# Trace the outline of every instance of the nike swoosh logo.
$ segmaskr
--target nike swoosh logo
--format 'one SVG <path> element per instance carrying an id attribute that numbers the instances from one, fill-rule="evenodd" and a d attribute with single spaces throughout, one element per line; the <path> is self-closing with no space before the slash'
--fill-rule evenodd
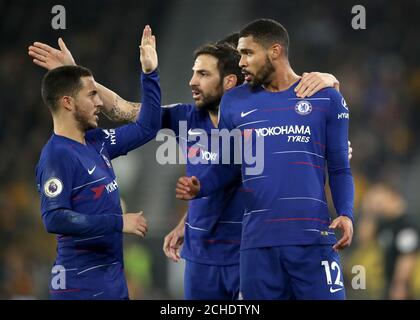
<path id="1" fill-rule="evenodd" d="M 96 165 L 91 169 L 87 169 L 89 175 L 90 175 L 95 171 L 96 167 Z"/>
<path id="2" fill-rule="evenodd" d="M 258 110 L 259 109 L 253 109 L 253 110 L 246 112 L 241 112 L 241 116 L 242 118 Z"/>
<path id="3" fill-rule="evenodd" d="M 330 287 L 330 292 L 333 293 L 334 293 L 343 289 L 344 288 L 340 288 L 334 289 Z"/>
<path id="4" fill-rule="evenodd" d="M 201 132 L 192 131 L 192 129 L 191 129 L 189 129 L 188 134 L 191 135 L 199 135 L 203 133 Z"/>

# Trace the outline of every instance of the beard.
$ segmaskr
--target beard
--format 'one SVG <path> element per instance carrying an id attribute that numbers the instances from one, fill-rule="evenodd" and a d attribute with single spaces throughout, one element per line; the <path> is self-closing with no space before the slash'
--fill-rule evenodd
<path id="1" fill-rule="evenodd" d="M 96 126 L 89 122 L 89 118 L 87 114 L 81 111 L 81 108 L 77 105 L 75 105 L 75 110 L 74 117 L 76 121 L 77 125 L 78 128 L 83 132 L 87 131 L 88 130 L 96 128 Z"/>
<path id="2" fill-rule="evenodd" d="M 249 83 L 253 89 L 260 87 L 269 83 L 271 75 L 273 74 L 275 70 L 273 65 L 269 59 L 267 55 L 263 66 L 258 70 L 253 78 Z"/>
<path id="3" fill-rule="evenodd" d="M 223 94 L 223 90 L 221 86 L 217 88 L 216 93 L 212 93 L 206 94 L 200 91 L 202 98 L 201 102 L 197 103 L 196 101 L 196 106 L 201 110 L 205 110 L 211 112 L 217 112 L 219 108 L 220 102 Z"/>
<path id="4" fill-rule="evenodd" d="M 217 112 L 220 104 L 221 98 L 220 96 L 212 96 L 205 99 L 203 98 L 203 102 L 199 105 L 197 105 L 200 109 L 205 110 L 211 112 Z"/>

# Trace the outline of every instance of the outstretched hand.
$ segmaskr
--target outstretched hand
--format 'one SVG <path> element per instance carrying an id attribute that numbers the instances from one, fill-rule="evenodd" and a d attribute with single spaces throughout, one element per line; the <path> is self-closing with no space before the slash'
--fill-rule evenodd
<path id="1" fill-rule="evenodd" d="M 76 65 L 71 53 L 66 46 L 62 38 L 58 38 L 58 43 L 60 50 L 54 48 L 48 45 L 41 42 L 34 42 L 34 44 L 28 47 L 28 55 L 33 58 L 33 63 L 48 70 L 67 65 Z"/>
<path id="2" fill-rule="evenodd" d="M 140 48 L 140 60 L 142 67 L 143 72 L 147 74 L 153 72 L 158 66 L 158 59 L 156 49 L 156 40 L 149 25 L 146 25 L 143 31 Z"/>

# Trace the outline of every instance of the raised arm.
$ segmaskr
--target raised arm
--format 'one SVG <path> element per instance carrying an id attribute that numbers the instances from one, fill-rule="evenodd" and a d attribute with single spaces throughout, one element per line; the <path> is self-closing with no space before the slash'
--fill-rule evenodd
<path id="1" fill-rule="evenodd" d="M 104 104 L 104 108 L 101 109 L 104 114 L 112 121 L 124 122 L 134 122 L 136 119 L 141 107 L 141 103 L 137 102 L 130 102 L 120 97 L 117 93 L 98 83 L 97 84 L 98 92 Z M 61 37 L 58 40 L 59 50 L 41 42 L 34 42 L 33 45 L 29 46 L 28 51 L 29 56 L 33 58 L 33 63 L 48 70 L 56 68 L 60 66 L 69 65 L 77 65 L 70 51 L 65 44 Z"/>
<path id="2" fill-rule="evenodd" d="M 92 139 L 104 139 L 105 145 L 111 159 L 127 154 L 130 151 L 143 145 L 155 137 L 157 133 L 161 128 L 162 111 L 161 104 L 161 93 L 157 68 L 158 64 L 157 53 L 155 47 L 155 38 L 150 27 L 146 26 L 144 29 L 140 49 L 140 57 L 142 69 L 141 77 L 142 95 L 142 108 L 135 122 L 118 127 L 114 129 L 104 130 L 96 129 L 87 133 Z"/>
<path id="3" fill-rule="evenodd" d="M 97 84 L 98 92 L 104 104 L 103 103 L 104 108 L 100 111 L 112 121 L 121 122 L 134 122 L 138 115 L 141 108 L 141 102 L 130 102 L 122 98 L 117 94 L 113 91 L 98 83 Z"/>

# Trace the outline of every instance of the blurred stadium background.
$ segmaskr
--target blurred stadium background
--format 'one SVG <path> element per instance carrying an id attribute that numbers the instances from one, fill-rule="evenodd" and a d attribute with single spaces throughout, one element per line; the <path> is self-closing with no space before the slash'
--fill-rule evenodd
<path id="1" fill-rule="evenodd" d="M 420 216 L 419 184 L 420 178 L 420 145 L 417 140 L 420 133 L 420 42 L 419 1 L 312 1 L 234 0 L 195 1 L 191 0 L 147 0 L 125 1 L 102 0 L 46 1 L 0 0 L 0 216 L 0 299 L 47 299 L 49 274 L 55 255 L 55 237 L 45 232 L 39 213 L 39 200 L 34 180 L 34 170 L 41 148 L 50 136 L 52 127 L 49 111 L 41 104 L 40 83 L 44 70 L 32 64 L 26 48 L 34 41 L 41 41 L 56 46 L 58 36 L 64 38 L 77 63 L 91 68 L 97 81 L 111 88 L 127 100 L 140 101 L 138 45 L 143 25 L 150 24 L 157 37 L 163 99 L 164 104 L 192 101 L 188 85 L 193 61 L 192 51 L 201 43 L 217 40 L 239 29 L 250 20 L 261 17 L 273 18 L 285 25 L 291 36 L 290 60 L 296 72 L 321 71 L 333 73 L 341 82 L 341 89 L 351 110 L 350 137 L 354 151 L 352 167 L 357 189 L 355 208 L 356 226 L 353 246 L 342 253 L 344 272 L 347 282 L 349 299 L 380 299 L 385 297 L 393 265 L 400 254 L 406 253 L 416 247 L 416 237 L 403 237 L 395 250 L 390 248 L 391 238 L 397 236 L 392 219 L 383 225 L 380 206 L 395 200 L 386 194 L 373 201 L 372 186 L 379 183 L 390 185 L 405 199 L 412 229 Z M 163 238 L 175 225 L 185 209 L 185 204 L 174 199 L 175 179 L 185 171 L 181 165 L 160 166 L 154 157 L 158 143 L 154 141 L 114 163 L 122 197 L 129 212 L 143 209 L 149 221 L 150 231 L 144 241 L 131 236 L 125 237 L 125 259 L 131 299 L 182 299 L 183 263 L 175 264 L 166 259 L 162 250 Z M 409 297 L 420 299 L 420 260 L 415 250 L 416 260 L 411 272 L 405 269 L 410 280 Z M 351 26 L 351 8 L 358 3 L 364 5 L 367 12 L 367 30 L 353 30 Z M 56 3 L 66 7 L 67 30 L 53 30 L 51 26 L 51 9 Z M 351 289 L 352 268 L 356 264 L 366 268 L 366 290 Z M 103 118 L 100 126 L 111 127 L 111 123 Z"/>

